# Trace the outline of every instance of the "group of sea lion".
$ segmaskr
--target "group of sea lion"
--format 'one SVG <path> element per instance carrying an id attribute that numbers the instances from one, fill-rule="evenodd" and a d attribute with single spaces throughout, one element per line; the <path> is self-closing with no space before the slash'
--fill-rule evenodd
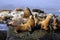
<path id="1" fill-rule="evenodd" d="M 18 30 L 21 31 L 25 32 L 26 31 L 32 31 L 32 30 L 34 27 L 39 27 L 44 30 L 49 30 L 51 26 L 51 30 L 53 28 L 55 30 L 58 28 L 56 27 L 60 27 L 60 23 L 59 20 L 60 22 L 59 18 L 58 20 L 59 16 L 58 17 L 54 17 L 57 15 L 54 16 L 54 14 L 51 14 L 51 13 L 47 15 L 45 12 L 39 9 L 33 9 L 31 13 L 31 11 L 27 6 L 27 8 L 23 9 L 25 10 L 18 8 L 13 11 L 23 11 L 25 13 L 20 17 L 21 16 L 15 17 L 18 19 L 15 19 L 13 20 L 14 17 L 12 17 L 10 21 L 9 20 L 7 24 L 10 26 L 14 26 L 15 27 L 14 32 L 18 33 L 17 32 Z M 50 23 L 50 22 L 52 19 L 53 21 Z M 40 15 L 40 16 L 39 17 L 39 15 Z M 18 18 L 18 17 L 19 17 L 20 18 Z M 51 24 L 51 25 L 50 26 L 50 24 Z M 36 26 L 36 25 L 37 25 L 38 26 Z"/>

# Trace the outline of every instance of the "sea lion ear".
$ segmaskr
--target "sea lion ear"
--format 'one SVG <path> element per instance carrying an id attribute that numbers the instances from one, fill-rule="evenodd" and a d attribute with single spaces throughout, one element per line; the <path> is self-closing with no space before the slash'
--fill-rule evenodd
<path id="1" fill-rule="evenodd" d="M 28 31 L 31 31 L 31 26 L 29 24 L 28 29 Z"/>

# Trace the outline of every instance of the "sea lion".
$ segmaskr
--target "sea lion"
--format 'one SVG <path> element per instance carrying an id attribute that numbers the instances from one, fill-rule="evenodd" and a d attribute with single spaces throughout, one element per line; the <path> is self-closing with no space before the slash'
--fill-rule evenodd
<path id="1" fill-rule="evenodd" d="M 33 15 L 29 16 L 29 18 L 27 22 L 25 24 L 17 25 L 14 31 L 15 32 L 17 33 L 18 30 L 23 31 L 31 31 L 32 27 L 33 29 L 35 25 L 35 22 L 32 16 Z"/>
<path id="2" fill-rule="evenodd" d="M 12 10 L 0 10 L 0 22 L 5 23 L 6 23 L 8 19 L 10 19 L 11 16 L 9 15 Z"/>
<path id="3" fill-rule="evenodd" d="M 4 22 L 5 21 L 5 17 L 3 16 L 0 17 L 0 22 Z"/>
<path id="4" fill-rule="evenodd" d="M 41 21 L 45 20 L 47 15 L 45 13 L 41 13 L 40 15 L 39 13 L 38 19 Z"/>
<path id="5" fill-rule="evenodd" d="M 31 11 L 27 6 L 24 10 L 24 13 L 23 18 L 27 18 L 31 15 L 32 15 Z"/>
<path id="6" fill-rule="evenodd" d="M 38 16 L 39 15 L 35 14 L 33 15 L 35 22 L 35 27 L 38 22 L 39 21 Z"/>
<path id="7" fill-rule="evenodd" d="M 45 20 L 39 22 L 38 24 L 41 25 L 41 29 L 48 30 L 48 27 L 50 19 L 53 17 L 53 14 L 48 14 Z"/>

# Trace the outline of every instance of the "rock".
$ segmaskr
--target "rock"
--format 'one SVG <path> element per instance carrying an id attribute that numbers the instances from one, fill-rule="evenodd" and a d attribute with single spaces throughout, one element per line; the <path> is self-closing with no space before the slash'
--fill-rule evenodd
<path id="1" fill-rule="evenodd" d="M 7 31 L 0 31 L 0 40 L 6 40 L 7 33 L 5 32 Z"/>
<path id="2" fill-rule="evenodd" d="M 47 32 L 45 31 L 40 31 L 42 30 L 37 31 L 39 30 L 32 32 L 34 33 L 27 32 L 15 33 L 14 31 L 14 27 L 9 27 L 9 29 L 7 33 L 7 40 L 21 40 L 19 39 L 24 40 L 31 40 L 29 39 L 35 40 L 39 38 L 44 36 Z M 43 34 L 43 32 L 44 32 L 44 33 Z"/>
<path id="3" fill-rule="evenodd" d="M 33 9 L 32 12 L 44 13 L 45 12 L 39 9 Z"/>
<path id="4" fill-rule="evenodd" d="M 14 27 L 9 27 L 9 29 L 7 33 L 7 39 L 5 40 L 60 40 L 60 34 L 52 32 L 48 32 L 43 30 L 36 30 L 33 32 L 32 33 L 28 32 L 15 33 L 14 32 Z"/>

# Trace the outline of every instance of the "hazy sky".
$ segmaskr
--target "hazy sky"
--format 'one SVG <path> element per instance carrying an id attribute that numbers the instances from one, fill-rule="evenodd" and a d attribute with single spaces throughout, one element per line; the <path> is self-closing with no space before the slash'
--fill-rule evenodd
<path id="1" fill-rule="evenodd" d="M 30 8 L 47 8 L 48 9 L 49 8 L 60 9 L 60 0 L 0 0 L 0 9 L 13 9 L 19 7 L 24 8 L 28 6 Z M 57 13 L 56 11 L 52 12 L 57 15 L 60 15 L 60 13 Z M 47 13 L 51 12 L 52 11 L 47 11 Z M 45 11 L 46 11 L 46 10 L 45 9 Z M 3 28 L 4 28 L 4 27 L 3 26 Z"/>
<path id="2" fill-rule="evenodd" d="M 24 8 L 28 6 L 28 7 L 33 8 L 52 8 L 59 9 L 60 7 L 60 0 L 0 0 L 0 9 L 3 8 L 13 8 L 20 7 Z"/>

